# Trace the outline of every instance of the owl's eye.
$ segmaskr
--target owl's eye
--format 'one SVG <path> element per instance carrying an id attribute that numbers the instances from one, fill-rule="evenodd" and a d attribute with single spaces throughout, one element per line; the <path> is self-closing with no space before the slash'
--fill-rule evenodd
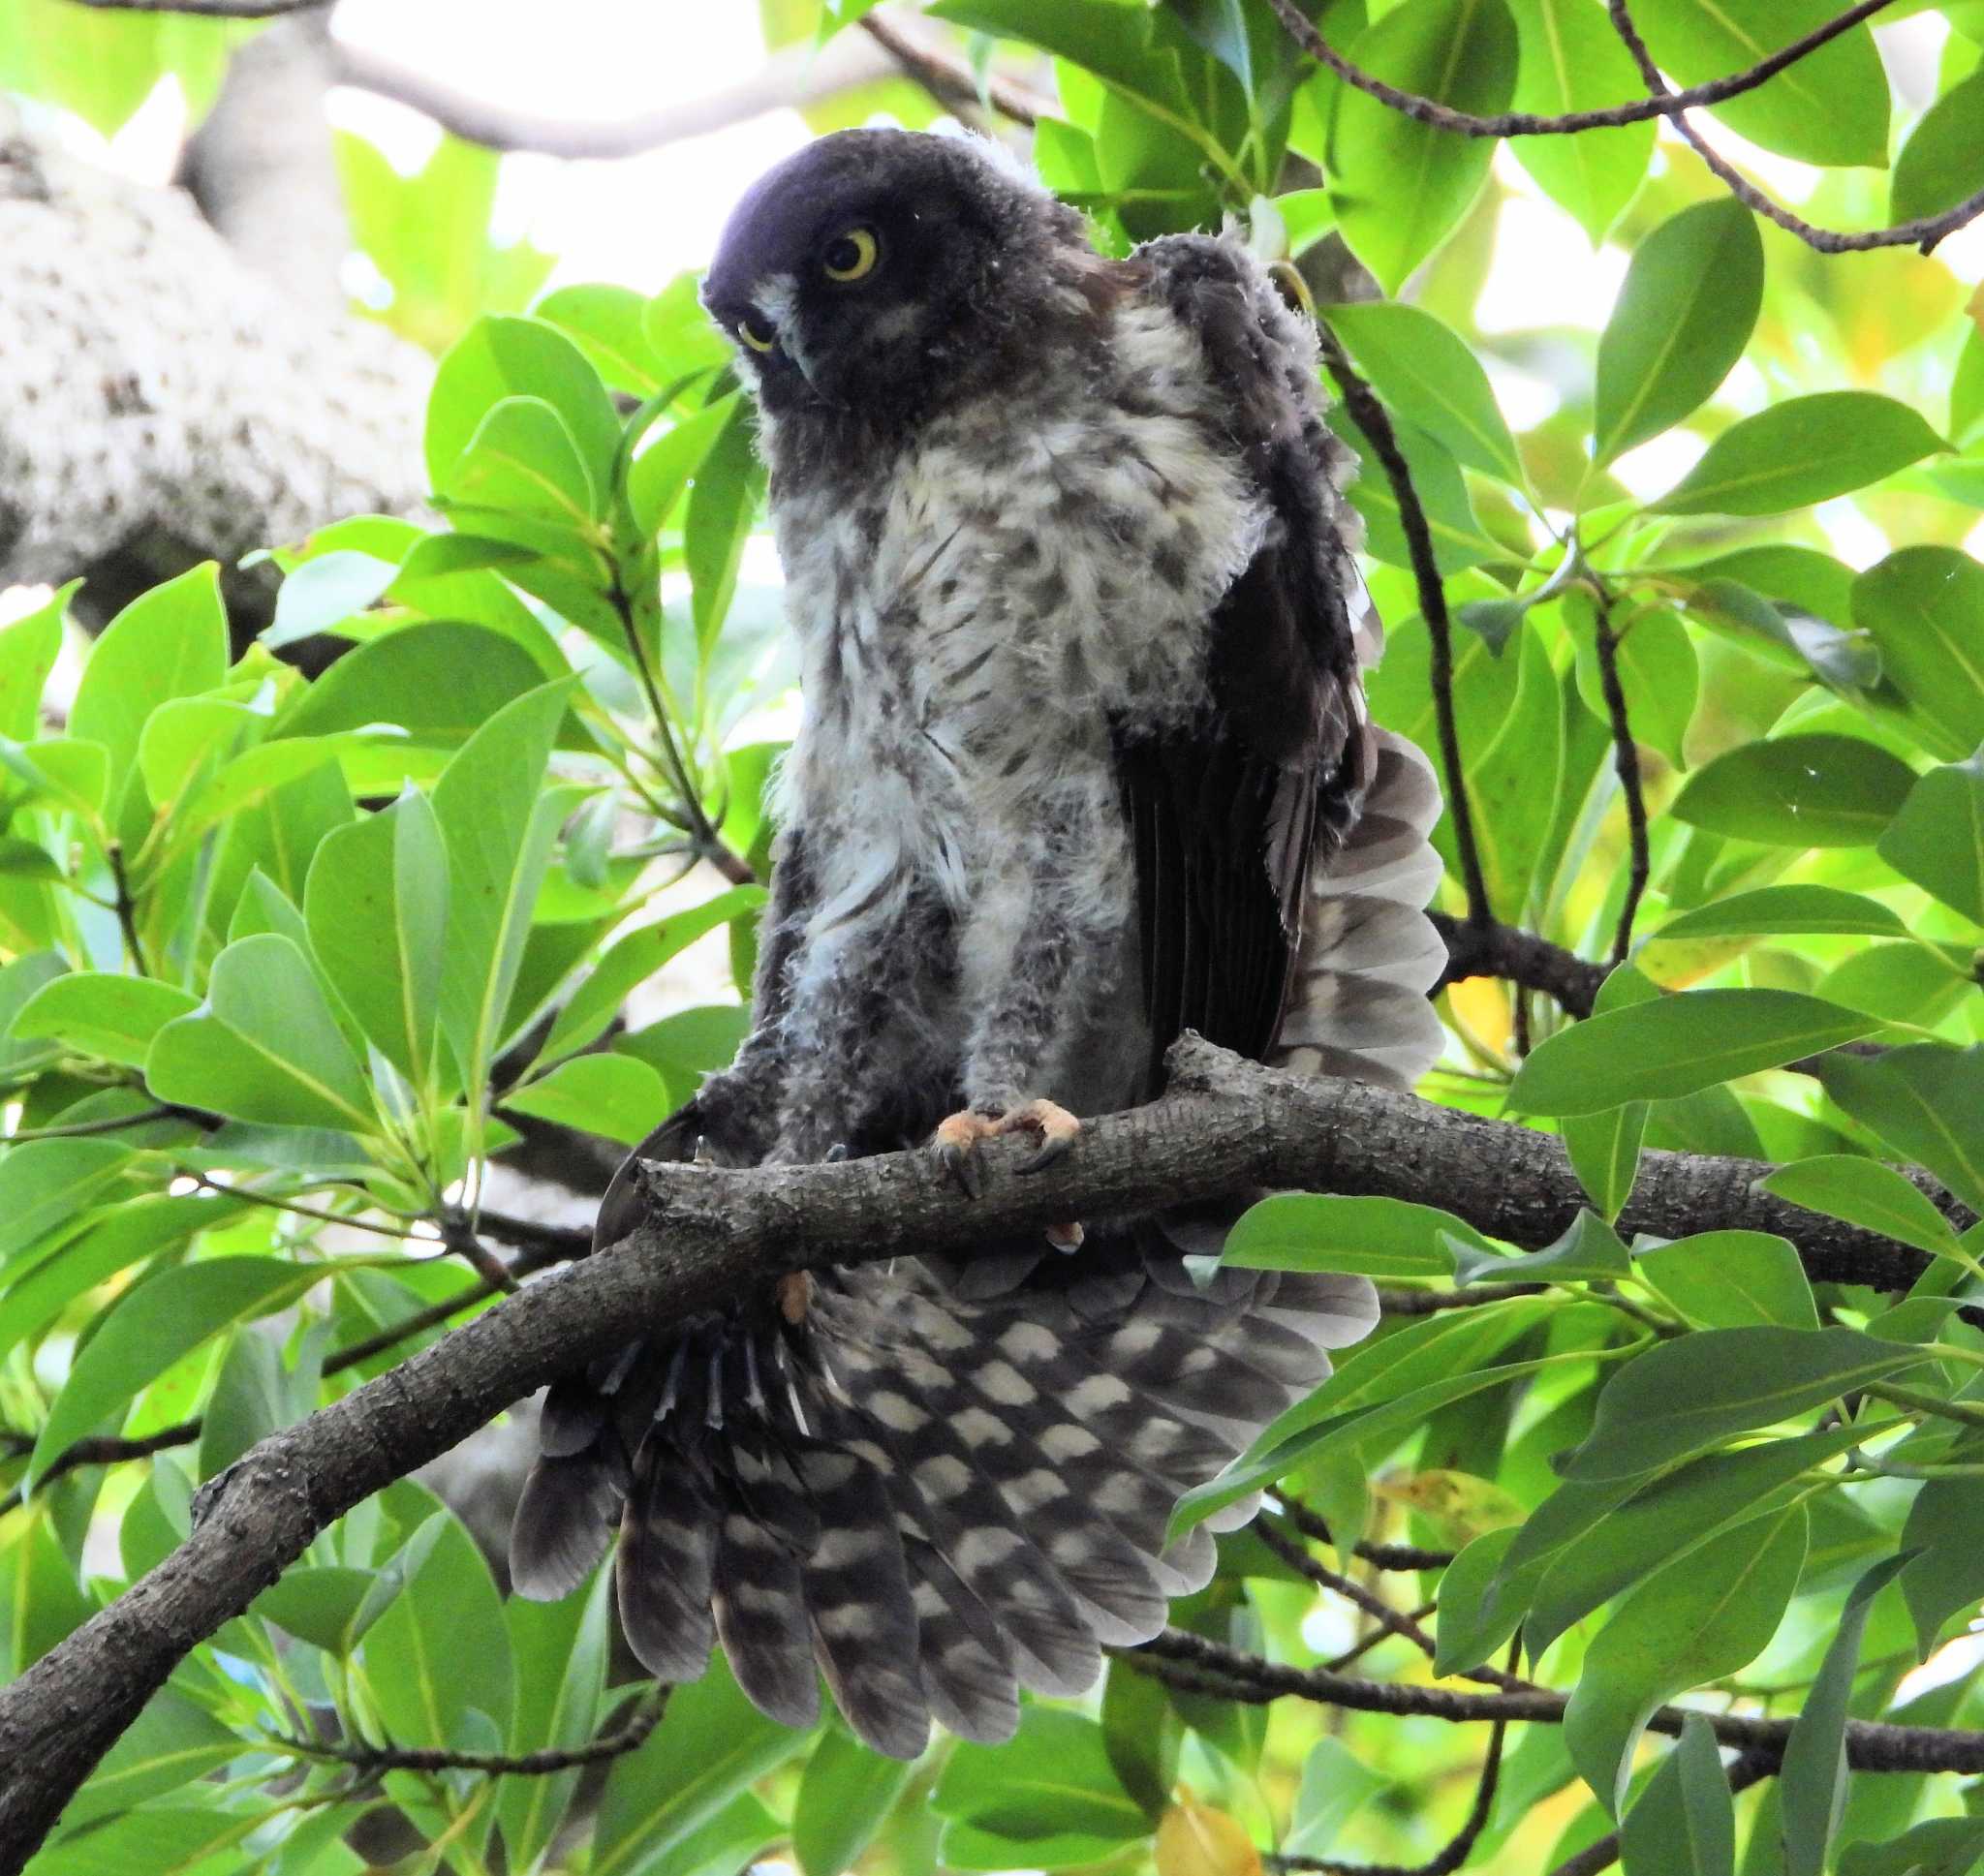
<path id="1" fill-rule="evenodd" d="M 829 279 L 842 282 L 857 281 L 873 270 L 879 258 L 879 245 L 874 231 L 862 226 L 855 226 L 843 232 L 828 245 L 822 259 L 822 270 Z"/>
<path id="2" fill-rule="evenodd" d="M 759 353 L 770 353 L 777 343 L 777 329 L 763 322 L 756 312 L 748 312 L 740 317 L 736 326 L 736 334 L 746 346 Z"/>

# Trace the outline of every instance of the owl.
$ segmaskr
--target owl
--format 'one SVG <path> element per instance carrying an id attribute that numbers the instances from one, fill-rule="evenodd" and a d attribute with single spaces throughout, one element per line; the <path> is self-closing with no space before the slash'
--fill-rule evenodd
<path id="1" fill-rule="evenodd" d="M 1352 459 L 1324 426 L 1314 335 L 1241 244 L 1169 235 L 1119 261 L 1099 254 L 1083 223 L 989 141 L 868 128 L 823 138 L 763 177 L 735 207 L 703 292 L 755 401 L 790 627 L 800 649 L 802 721 L 776 784 L 777 848 L 748 1035 L 734 1061 L 639 1149 L 603 1204 L 595 1243 L 609 1247 L 640 1221 L 639 1160 L 787 1165 L 924 1146 L 971 1192 L 986 1136 L 1026 1133 L 1034 1167 L 1077 1148 L 1082 1121 L 1153 1098 L 1166 1047 L 1188 1028 L 1257 1061 L 1405 1087 L 1438 1055 L 1442 1031 L 1425 1000 L 1445 954 L 1422 909 L 1441 870 L 1426 839 L 1441 803 L 1424 758 L 1367 721 L 1358 672 L 1376 649 L 1343 494 Z M 569 1592 L 618 1532 L 617 1603 L 633 1649 L 664 1682 L 698 1677 L 720 1639 L 740 1687 L 765 1713 L 796 1727 L 819 1716 L 822 1677 L 858 1737 L 885 1754 L 914 1756 L 936 1722 L 977 1741 L 1012 1734 L 1021 1688 L 1070 1696 L 1095 1681 L 1104 1647 L 1147 1641 L 1216 1568 L 1215 1533 L 1253 1514 L 1247 1502 L 1167 1544 L 1170 1511 L 1330 1372 L 1328 1351 L 1361 1338 L 1377 1317 L 1364 1278 L 1226 1270 L 1214 1261 L 1232 1209 L 1088 1218 L 976 1252 L 803 1274 L 630 1348 L 551 1389 L 514 1535 L 512 1572 L 526 1595 Z"/>

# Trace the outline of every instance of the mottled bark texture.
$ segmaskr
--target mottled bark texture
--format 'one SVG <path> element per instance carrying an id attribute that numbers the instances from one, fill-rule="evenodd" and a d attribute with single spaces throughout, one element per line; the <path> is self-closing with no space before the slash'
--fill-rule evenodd
<path id="1" fill-rule="evenodd" d="M 376 324 L 293 300 L 239 260 L 180 191 L 142 188 L 44 149 L 0 116 L 0 586 L 95 576 L 83 599 L 92 617 L 203 557 L 228 562 L 352 512 L 416 510 L 425 488 L 418 443 L 430 360 Z"/>
<path id="2" fill-rule="evenodd" d="M 822 1166 L 737 1171 L 671 1164 L 649 1176 L 649 1219 L 613 1251 L 551 1275 L 308 1420 L 267 1438 L 202 1492 L 193 1536 L 158 1567 L 0 1692 L 0 1876 L 19 1870 L 89 1770 L 191 1649 L 244 1608 L 339 1514 L 447 1449 L 549 1377 L 637 1334 L 648 1335 L 799 1265 L 874 1260 L 934 1246 L 957 1249 L 1016 1229 L 1268 1185 L 1396 1196 L 1444 1205 L 1483 1230 L 1532 1246 L 1549 1241 L 1575 1215 L 1579 1191 L 1556 1139 L 1353 1083 L 1300 1080 L 1240 1061 L 1188 1034 L 1170 1053 L 1171 1092 L 1158 1104 L 1090 1123 L 1070 1157 L 1031 1178 L 1013 1172 L 1032 1147 L 1016 1140 L 987 1144 L 983 1197 L 965 1199 L 927 1153 L 907 1153 Z M 1923 1267 L 1921 1253 L 1755 1192 L 1754 1163 L 1653 1152 L 1622 1226 L 1671 1237 L 1717 1226 L 1784 1231 L 1814 1277 L 1902 1286 Z"/>

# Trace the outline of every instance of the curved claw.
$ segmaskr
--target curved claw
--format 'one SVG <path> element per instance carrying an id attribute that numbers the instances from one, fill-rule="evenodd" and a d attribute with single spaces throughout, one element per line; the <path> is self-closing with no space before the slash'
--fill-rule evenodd
<path id="1" fill-rule="evenodd" d="M 983 1193 L 983 1174 L 977 1152 L 980 1141 L 996 1132 L 999 1123 L 968 1109 L 946 1117 L 936 1128 L 931 1147 L 941 1166 L 968 1197 L 977 1200 Z"/>
<path id="2" fill-rule="evenodd" d="M 1022 1174 L 1038 1173 L 1065 1158 L 1078 1138 L 1081 1124 L 1077 1117 L 1052 1101 L 1038 1098 L 1005 1115 L 996 1125 L 999 1133 L 1025 1131 L 1038 1135 L 1039 1146 L 1016 1170 Z"/>

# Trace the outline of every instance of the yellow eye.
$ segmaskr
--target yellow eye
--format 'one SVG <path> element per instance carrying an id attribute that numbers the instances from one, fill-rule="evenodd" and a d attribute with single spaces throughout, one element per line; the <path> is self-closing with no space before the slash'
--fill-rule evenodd
<path id="1" fill-rule="evenodd" d="M 866 227 L 856 226 L 846 231 L 828 245 L 822 258 L 822 269 L 829 279 L 842 282 L 857 281 L 873 270 L 879 257 L 879 246 L 874 232 Z"/>
<path id="2" fill-rule="evenodd" d="M 759 353 L 770 353 L 777 343 L 777 329 L 763 324 L 755 313 L 747 313 L 739 319 L 736 328 L 737 335 L 747 347 Z"/>

